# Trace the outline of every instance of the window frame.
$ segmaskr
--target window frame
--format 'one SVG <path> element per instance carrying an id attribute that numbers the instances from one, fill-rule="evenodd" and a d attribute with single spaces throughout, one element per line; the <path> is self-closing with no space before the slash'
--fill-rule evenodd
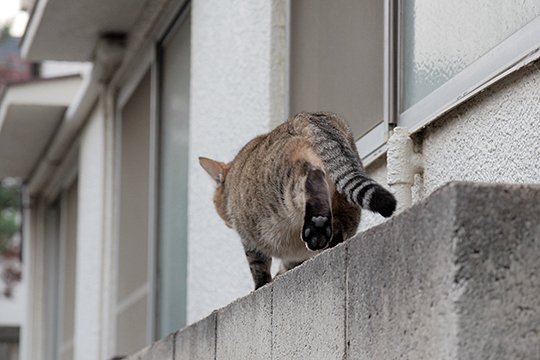
<path id="1" fill-rule="evenodd" d="M 50 360 L 59 358 L 61 326 L 60 325 L 64 319 L 60 319 L 61 313 L 60 311 L 62 299 L 61 294 L 63 293 L 61 281 L 61 261 L 62 257 L 60 236 L 62 232 L 61 227 L 61 216 L 62 194 L 59 194 L 57 199 L 50 203 L 45 203 L 44 218 L 44 240 L 46 244 L 44 256 L 45 259 L 46 279 L 47 290 L 45 295 L 46 307 L 45 320 L 52 330 L 45 334 L 45 358 Z"/>
<path id="2" fill-rule="evenodd" d="M 384 78 L 383 90 L 384 88 L 383 111 L 383 122 L 379 124 L 363 136 L 356 140 L 356 145 L 365 167 L 369 165 L 387 152 L 387 141 L 393 128 L 397 121 L 396 117 L 398 106 L 398 88 L 399 82 L 397 69 L 399 64 L 398 52 L 397 52 L 399 36 L 398 30 L 400 26 L 399 8 L 396 0 L 384 0 Z"/>
<path id="3" fill-rule="evenodd" d="M 149 128 L 148 201 L 148 249 L 147 281 L 144 292 L 137 290 L 130 301 L 135 301 L 144 295 L 147 299 L 147 317 L 146 342 L 151 343 L 154 339 L 154 320 L 153 313 L 155 298 L 155 274 L 154 270 L 155 256 L 155 222 L 154 218 L 155 172 L 156 121 L 155 98 L 155 89 L 156 77 L 155 64 L 156 60 L 153 45 L 144 50 L 139 62 L 127 73 L 127 78 L 124 83 L 119 89 L 114 107 L 114 139 L 113 160 L 114 164 L 113 183 L 114 190 L 112 231 L 113 235 L 112 268 L 110 303 L 110 351 L 114 352 L 117 344 L 116 332 L 118 316 L 120 312 L 117 299 L 117 285 L 119 270 L 119 250 L 120 228 L 119 224 L 121 199 L 120 195 L 122 151 L 122 123 L 123 119 L 122 112 L 138 88 L 147 73 L 150 73 L 150 105 Z"/>
<path id="4" fill-rule="evenodd" d="M 117 222 L 120 218 L 120 171 L 122 136 L 121 132 L 122 124 L 122 110 L 129 101 L 146 74 L 150 73 L 149 162 L 148 184 L 148 277 L 146 294 L 147 298 L 147 327 L 146 340 L 148 344 L 158 339 L 159 291 L 160 280 L 158 271 L 159 251 L 159 189 L 160 163 L 159 156 L 161 145 L 160 141 L 161 113 L 161 82 L 160 75 L 162 71 L 161 56 L 161 46 L 164 40 L 186 17 L 190 16 L 191 6 L 191 0 L 184 0 L 172 5 L 170 11 L 163 15 L 144 48 L 139 51 L 138 61 L 132 62 L 122 74 L 116 80 L 116 91 L 108 95 L 112 98 L 112 110 L 114 114 L 113 137 L 113 172 L 112 191 L 114 195 L 111 204 L 113 221 L 111 221 L 112 245 L 111 251 L 112 271 L 110 279 L 111 289 L 108 299 L 108 309 L 109 317 L 108 330 L 109 336 L 108 351 L 111 356 L 117 344 L 116 334 L 117 328 L 117 295 L 119 227 Z"/>
<path id="5" fill-rule="evenodd" d="M 42 335 L 44 340 L 44 355 L 46 359 L 55 359 L 62 353 L 63 345 L 62 341 L 64 314 L 62 310 L 64 306 L 65 282 L 65 256 L 67 237 L 68 199 L 69 193 L 75 185 L 78 199 L 79 191 L 78 185 L 80 140 L 76 140 L 68 150 L 65 156 L 51 176 L 50 182 L 43 188 L 42 211 L 35 217 L 40 218 L 43 241 L 47 245 L 44 249 L 43 255 L 45 273 L 44 282 L 48 285 L 43 294 L 45 303 L 43 308 L 47 310 L 43 314 L 44 323 L 56 329 L 52 332 L 44 331 Z M 56 212 L 54 230 L 50 228 L 49 217 L 52 211 Z M 76 283 L 72 293 L 76 300 Z M 75 319 L 75 307 L 71 316 Z M 74 337 L 70 341 L 74 349 Z M 76 227 L 80 226 L 77 219 L 75 219 Z M 74 238 L 76 247 L 79 239 Z M 77 266 L 77 258 L 75 258 L 75 270 Z"/>
<path id="6" fill-rule="evenodd" d="M 154 58 L 153 67 L 152 98 L 153 104 L 152 113 L 156 121 L 152 124 L 151 151 L 151 157 L 154 161 L 151 172 L 153 172 L 151 190 L 153 198 L 152 207 L 152 222 L 154 239 L 153 258 L 153 308 L 152 316 L 153 340 L 157 340 L 167 334 L 161 334 L 161 297 L 163 293 L 161 289 L 163 282 L 160 264 L 163 243 L 161 226 L 162 202 L 161 183 L 163 175 L 162 171 L 164 166 L 162 154 L 164 145 L 163 130 L 165 120 L 163 108 L 164 99 L 163 95 L 165 66 L 164 54 L 174 37 L 179 35 L 178 31 L 186 21 L 191 21 L 191 0 L 183 3 L 166 27 L 162 30 L 159 38 L 154 44 Z M 185 274 L 186 288 L 184 302 L 183 317 L 186 322 L 180 326 L 187 325 L 187 265 L 188 257 L 186 253 Z M 188 54 L 191 56 L 191 42 Z M 186 251 L 188 246 L 186 237 Z M 190 122 L 189 116 L 186 121 Z"/>
<path id="7" fill-rule="evenodd" d="M 72 241 L 75 248 L 73 289 L 72 288 L 73 302 L 72 325 L 75 329 L 75 324 L 77 297 L 77 280 L 76 276 L 78 263 L 77 254 L 78 238 L 77 240 L 78 216 L 74 218 L 74 223 L 70 223 L 70 219 L 73 215 L 73 211 L 70 201 L 71 192 L 74 191 L 76 200 L 75 207 L 78 212 L 79 193 L 77 173 L 75 173 L 73 178 L 68 176 L 65 187 L 61 191 L 59 202 L 59 214 L 58 253 L 59 259 L 57 279 L 58 283 L 58 305 L 56 321 L 57 329 L 56 338 L 57 354 L 62 358 L 66 349 L 71 348 L 71 351 L 75 352 L 75 337 L 73 333 L 65 344 L 63 340 L 65 330 L 64 326 L 66 291 L 66 265 L 68 241 Z M 69 230 L 69 226 L 75 224 L 75 238 L 69 239 L 68 234 Z"/>
<path id="8" fill-rule="evenodd" d="M 400 102 L 403 92 L 403 43 L 402 38 L 404 34 L 402 27 L 402 0 L 392 0 L 398 8 L 399 15 L 396 23 L 399 34 L 397 46 L 394 51 L 399 55 L 399 66 L 396 70 L 398 79 L 397 90 L 399 95 L 396 99 L 397 125 L 408 129 L 413 133 L 418 131 L 447 112 L 456 107 L 501 79 L 540 58 L 540 39 L 538 35 L 540 31 L 540 15 L 518 30 L 446 82 L 406 110 L 400 111 Z"/>
<path id="9" fill-rule="evenodd" d="M 356 139 L 356 144 L 361 158 L 366 167 L 377 159 L 387 151 L 387 147 L 386 143 L 390 133 L 395 123 L 397 87 L 397 70 L 396 72 L 397 55 L 395 50 L 397 47 L 397 28 L 396 23 L 398 19 L 397 12 L 397 3 L 393 0 L 384 0 L 384 22 L 383 27 L 384 44 L 383 46 L 384 50 L 383 59 L 384 63 L 383 86 L 383 120 L 362 136 Z M 290 114 L 290 101 L 291 39 L 291 0 L 286 0 L 286 31 L 285 72 L 285 106 L 286 114 Z"/>

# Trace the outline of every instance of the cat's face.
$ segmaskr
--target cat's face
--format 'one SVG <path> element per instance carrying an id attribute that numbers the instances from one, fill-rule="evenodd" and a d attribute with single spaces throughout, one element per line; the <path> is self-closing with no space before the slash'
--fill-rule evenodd
<path id="1" fill-rule="evenodd" d="M 226 177 L 231 164 L 227 164 L 207 158 L 203 157 L 199 157 L 200 164 L 203 168 L 211 177 L 215 181 L 216 185 L 214 196 L 214 203 L 216 210 L 218 214 L 229 228 L 232 228 L 226 209 L 226 202 L 224 189 Z"/>

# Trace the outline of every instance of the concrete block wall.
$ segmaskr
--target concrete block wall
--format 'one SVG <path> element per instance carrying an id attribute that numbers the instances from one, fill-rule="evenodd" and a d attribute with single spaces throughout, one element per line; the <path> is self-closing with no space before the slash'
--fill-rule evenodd
<path id="1" fill-rule="evenodd" d="M 452 183 L 438 190 L 423 202 L 335 248 L 327 251 L 277 279 L 272 283 L 219 310 L 202 320 L 157 342 L 127 359 L 178 359 L 413 359 L 417 360 L 450 359 L 540 359 L 540 186 Z"/>

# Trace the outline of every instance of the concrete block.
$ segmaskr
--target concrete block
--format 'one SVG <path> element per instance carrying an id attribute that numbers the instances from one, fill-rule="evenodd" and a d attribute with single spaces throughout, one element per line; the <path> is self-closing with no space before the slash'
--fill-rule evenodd
<path id="1" fill-rule="evenodd" d="M 325 252 L 295 269 L 281 276 L 273 283 L 272 352 L 272 359 L 278 360 L 309 359 L 317 360 L 342 359 L 345 352 L 345 305 L 346 293 L 345 280 L 346 258 L 346 245 L 343 244 L 333 249 Z"/>
<path id="2" fill-rule="evenodd" d="M 459 290 L 460 295 L 455 302 L 459 329 L 457 341 L 459 359 L 540 359 L 540 186 L 498 185 L 487 185 L 470 184 L 461 186 L 457 194 L 454 255 L 456 272 L 454 276 L 454 284 Z"/>
<path id="3" fill-rule="evenodd" d="M 175 348 L 175 360 L 191 360 L 195 359 L 200 360 L 215 360 L 216 329 L 216 312 L 213 312 L 212 314 L 196 323 L 193 324 L 176 333 Z"/>
<path id="4" fill-rule="evenodd" d="M 343 244 L 320 255 L 280 277 L 270 284 L 128 358 L 132 360 L 162 359 L 235 359 L 322 359 L 383 359 L 440 360 L 507 359 L 540 360 L 540 186 L 518 186 L 486 184 L 454 183 L 441 188 L 423 202 L 382 224 L 365 232 Z"/>
<path id="5" fill-rule="evenodd" d="M 367 231 L 349 241 L 347 326 L 348 359 L 455 359 L 454 341 L 456 334 L 456 320 L 450 299 L 453 295 L 453 266 L 452 245 L 456 188 L 450 187 L 436 193 L 426 202 L 407 210 L 383 224 Z"/>
<path id="6" fill-rule="evenodd" d="M 130 356 L 122 358 L 124 360 L 174 360 L 174 355 L 175 339 L 176 333 L 173 333 L 162 339 L 157 341 L 151 345 Z"/>
<path id="7" fill-rule="evenodd" d="M 116 356 L 109 360 L 142 360 L 146 358 L 149 350 L 151 346 L 147 346 L 147 347 L 142 349 L 136 353 L 126 357 L 118 356 Z"/>
<path id="8" fill-rule="evenodd" d="M 271 311 L 272 303 L 272 286 L 268 285 L 236 301 L 217 312 L 217 333 L 216 356 L 216 360 L 242 359 L 257 360 L 266 360 L 271 359 L 272 325 Z"/>
<path id="9" fill-rule="evenodd" d="M 514 186 L 487 184 L 453 183 L 437 191 L 424 202 L 383 224 L 364 233 L 349 243 L 347 330 L 348 359 L 540 359 L 540 248 L 540 186 Z"/>
<path id="10" fill-rule="evenodd" d="M 154 343 L 148 348 L 140 356 L 140 360 L 174 360 L 175 343 L 175 339 L 176 333 L 172 333 L 166 337 Z"/>

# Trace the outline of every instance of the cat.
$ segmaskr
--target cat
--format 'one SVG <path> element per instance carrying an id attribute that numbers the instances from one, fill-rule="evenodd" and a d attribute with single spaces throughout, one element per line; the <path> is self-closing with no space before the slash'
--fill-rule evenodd
<path id="1" fill-rule="evenodd" d="M 281 262 L 278 274 L 291 269 L 323 250 L 334 246 L 355 235 L 360 221 L 360 208 L 365 208 L 389 218 L 396 209 L 396 200 L 389 191 L 367 176 L 356 148 L 352 133 L 347 123 L 336 114 L 327 112 L 309 113 L 302 112 L 292 117 L 267 134 L 258 136 L 246 144 L 231 162 L 225 163 L 203 157 L 199 157 L 200 164 L 217 184 L 213 200 L 218 214 L 228 227 L 235 229 L 240 236 L 256 289 L 270 282 L 272 257 L 280 258 Z"/>

